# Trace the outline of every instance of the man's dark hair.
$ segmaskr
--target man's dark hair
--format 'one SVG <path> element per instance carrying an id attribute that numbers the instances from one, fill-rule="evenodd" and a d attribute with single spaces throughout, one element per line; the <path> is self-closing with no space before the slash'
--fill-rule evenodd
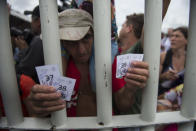
<path id="1" fill-rule="evenodd" d="M 92 18 L 93 16 L 93 3 L 89 1 L 84 1 L 81 6 L 80 8 L 86 11 L 90 14 L 91 14 Z"/>
<path id="2" fill-rule="evenodd" d="M 139 39 L 141 37 L 143 25 L 144 23 L 144 14 L 140 13 L 140 14 L 133 13 L 135 14 L 129 15 L 126 17 L 126 23 L 127 25 L 131 25 L 132 23 L 133 27 L 135 36 Z"/>

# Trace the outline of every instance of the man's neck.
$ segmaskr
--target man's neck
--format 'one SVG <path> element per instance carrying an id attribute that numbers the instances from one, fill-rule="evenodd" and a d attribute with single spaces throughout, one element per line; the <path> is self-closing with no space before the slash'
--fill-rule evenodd
<path id="1" fill-rule="evenodd" d="M 86 75 L 84 74 L 88 75 L 89 71 L 89 63 L 87 62 L 83 63 L 75 63 L 77 68 L 81 74 L 82 75 Z"/>
<path id="2" fill-rule="evenodd" d="M 135 36 L 131 35 L 129 37 L 125 38 L 122 40 L 121 41 L 122 47 L 121 45 L 122 53 L 125 52 L 135 44 L 138 40 Z"/>

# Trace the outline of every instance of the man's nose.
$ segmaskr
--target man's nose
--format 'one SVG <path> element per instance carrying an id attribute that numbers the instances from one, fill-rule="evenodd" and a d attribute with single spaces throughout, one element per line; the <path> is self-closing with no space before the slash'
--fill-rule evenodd
<path id="1" fill-rule="evenodd" d="M 86 51 L 84 43 L 80 41 L 78 44 L 78 50 L 80 54 L 84 54 Z"/>

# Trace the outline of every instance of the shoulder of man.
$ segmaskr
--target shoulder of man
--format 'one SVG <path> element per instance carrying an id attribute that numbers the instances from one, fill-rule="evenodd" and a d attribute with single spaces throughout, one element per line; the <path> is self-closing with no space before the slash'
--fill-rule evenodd
<path id="1" fill-rule="evenodd" d="M 30 44 L 30 46 L 32 46 L 39 43 L 40 44 L 42 44 L 42 40 L 41 40 L 40 36 L 34 36 Z"/>

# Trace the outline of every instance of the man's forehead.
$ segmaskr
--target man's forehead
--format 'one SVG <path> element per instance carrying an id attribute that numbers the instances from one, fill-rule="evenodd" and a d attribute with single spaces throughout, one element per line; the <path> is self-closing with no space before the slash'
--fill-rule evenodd
<path id="1" fill-rule="evenodd" d="M 33 20 L 38 20 L 40 17 L 33 15 L 31 17 L 33 22 Z"/>
<path id="2" fill-rule="evenodd" d="M 83 39 L 86 35 L 93 35 L 93 30 L 90 28 L 89 30 L 82 39 L 76 41 L 79 41 Z M 61 38 L 61 41 L 70 41 L 68 40 L 62 40 Z"/>

